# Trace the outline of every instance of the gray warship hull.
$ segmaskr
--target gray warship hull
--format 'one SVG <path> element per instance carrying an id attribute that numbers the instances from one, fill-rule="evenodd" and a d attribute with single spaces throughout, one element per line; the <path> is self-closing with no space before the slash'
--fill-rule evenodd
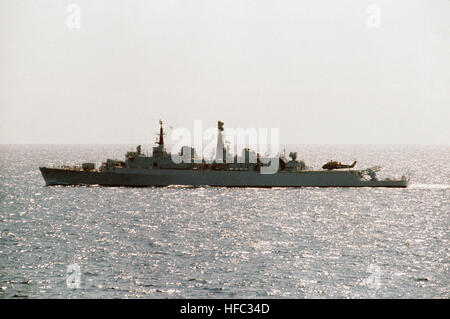
<path id="1" fill-rule="evenodd" d="M 101 165 L 99 169 L 95 169 L 95 163 L 84 163 L 80 166 L 63 166 L 56 168 L 39 167 L 46 185 L 92 185 L 142 187 L 161 187 L 173 185 L 194 186 L 241 187 L 408 187 L 408 178 L 378 180 L 375 174 L 381 167 L 374 167 L 364 170 L 351 170 L 356 165 L 356 161 L 351 165 L 346 165 L 332 160 L 323 166 L 324 170 L 313 170 L 308 168 L 303 161 L 297 161 L 297 152 L 290 152 L 291 161 L 282 156 L 270 158 L 262 158 L 259 154 L 247 148 L 243 149 L 241 158 L 236 154 L 232 155 L 224 145 L 223 137 L 224 123 L 218 120 L 218 130 L 216 154 L 215 160 L 209 161 L 197 157 L 193 147 L 183 146 L 179 154 L 168 153 L 164 146 L 164 133 L 161 120 L 158 144 L 153 149 L 152 156 L 143 155 L 140 144 L 135 151 L 126 152 L 124 161 L 109 159 Z"/>
<path id="2" fill-rule="evenodd" d="M 408 180 L 404 179 L 396 180 L 369 180 L 361 179 L 358 170 L 334 170 L 330 171 L 320 170 L 304 170 L 295 172 L 283 171 L 272 174 L 262 174 L 257 171 L 232 171 L 165 169 L 158 169 L 116 168 L 110 171 L 90 171 L 40 167 L 41 172 L 47 186 L 54 185 L 91 185 L 114 186 L 143 187 L 161 187 L 173 185 L 231 187 L 387 187 L 404 188 L 408 186 Z"/>

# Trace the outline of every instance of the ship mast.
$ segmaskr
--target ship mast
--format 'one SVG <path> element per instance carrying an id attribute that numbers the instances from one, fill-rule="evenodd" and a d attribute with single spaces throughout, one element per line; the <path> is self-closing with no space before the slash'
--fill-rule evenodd
<path id="1" fill-rule="evenodd" d="M 164 136 L 163 128 L 162 124 L 163 124 L 162 120 L 159 120 L 160 128 L 159 139 L 160 140 L 156 143 L 159 144 L 161 148 L 162 147 L 164 146 L 164 141 L 163 134 Z"/>
<path id="2" fill-rule="evenodd" d="M 153 147 L 153 155 L 156 156 L 160 155 L 164 155 L 165 152 L 164 147 L 164 137 L 163 124 L 162 120 L 159 120 L 160 128 L 159 136 L 159 140 L 155 143 L 159 145 L 155 147 Z"/>
<path id="3" fill-rule="evenodd" d="M 216 162 L 220 163 L 224 163 L 226 154 L 223 140 L 223 136 L 224 126 L 223 128 L 224 123 L 220 121 L 218 121 L 218 134 L 216 152 Z"/>

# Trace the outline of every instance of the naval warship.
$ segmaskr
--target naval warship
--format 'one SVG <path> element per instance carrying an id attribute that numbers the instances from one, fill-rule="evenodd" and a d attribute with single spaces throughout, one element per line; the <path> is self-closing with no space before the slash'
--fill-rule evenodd
<path id="1" fill-rule="evenodd" d="M 346 165 L 335 161 L 330 161 L 323 165 L 321 169 L 312 169 L 306 166 L 304 162 L 297 159 L 297 153 L 292 151 L 287 159 L 283 154 L 272 158 L 261 156 L 248 148 L 244 148 L 241 157 L 231 156 L 224 144 L 223 138 L 224 122 L 218 121 L 218 131 L 216 156 L 214 160 L 197 159 L 194 147 L 183 146 L 180 153 L 172 154 L 166 151 L 164 144 L 164 135 L 163 124 L 160 120 L 159 138 L 156 143 L 151 156 L 143 155 L 140 144 L 135 151 L 127 152 L 123 161 L 119 160 L 108 159 L 97 168 L 95 163 L 83 163 L 79 166 L 39 167 L 47 186 L 54 185 L 91 185 L 140 187 L 180 185 L 191 186 L 246 187 L 391 187 L 404 188 L 408 187 L 409 179 L 403 176 L 399 179 L 378 179 L 376 173 L 380 170 L 379 166 L 360 170 L 354 169 L 356 162 L 350 165 Z"/>

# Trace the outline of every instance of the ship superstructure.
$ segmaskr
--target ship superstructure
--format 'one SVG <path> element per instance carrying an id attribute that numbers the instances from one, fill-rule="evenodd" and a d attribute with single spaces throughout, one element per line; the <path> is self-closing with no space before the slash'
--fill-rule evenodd
<path id="1" fill-rule="evenodd" d="M 71 167 L 67 166 L 54 168 L 40 167 L 41 172 L 47 185 L 93 185 L 116 186 L 131 186 L 138 187 L 179 185 L 200 186 L 205 185 L 227 187 L 407 187 L 409 182 L 408 178 L 378 180 L 375 173 L 381 168 L 377 167 L 361 170 L 354 170 L 355 162 L 351 165 L 346 165 L 339 162 L 331 161 L 325 164 L 322 170 L 314 170 L 307 167 L 303 161 L 297 159 L 297 152 L 291 152 L 288 160 L 283 156 L 278 156 L 274 158 L 264 158 L 248 148 L 243 148 L 241 157 L 230 155 L 224 144 L 223 138 L 224 122 L 218 121 L 218 134 L 215 160 L 210 161 L 197 158 L 194 148 L 187 146 L 182 147 L 181 151 L 175 157 L 165 149 L 163 124 L 160 120 L 159 137 L 150 157 L 142 154 L 141 145 L 137 146 L 136 151 L 127 152 L 123 161 L 108 159 L 96 170 L 94 163 L 84 163 L 78 167 Z M 275 165 L 276 171 L 271 170 Z"/>

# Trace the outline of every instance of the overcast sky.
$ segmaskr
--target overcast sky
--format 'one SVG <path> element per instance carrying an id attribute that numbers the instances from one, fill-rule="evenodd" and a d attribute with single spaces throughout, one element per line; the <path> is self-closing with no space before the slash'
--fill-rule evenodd
<path id="1" fill-rule="evenodd" d="M 450 144 L 450 0 L 347 1 L 325 0 L 250 0 L 70 0 L 0 0 L 0 143 L 153 143 L 160 118 L 170 126 L 192 128 L 193 120 L 203 120 L 206 126 L 215 126 L 220 119 L 229 127 L 280 128 L 280 142 L 284 144 L 333 143 L 377 144 L 394 143 L 423 144 Z M 80 25 L 77 24 L 76 8 L 80 8 Z"/>

